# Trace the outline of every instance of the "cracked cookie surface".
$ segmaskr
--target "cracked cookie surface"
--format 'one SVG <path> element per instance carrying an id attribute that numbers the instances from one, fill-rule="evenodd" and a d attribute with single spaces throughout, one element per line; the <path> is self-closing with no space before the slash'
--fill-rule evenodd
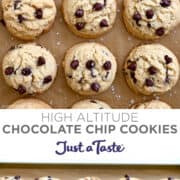
<path id="1" fill-rule="evenodd" d="M 29 98 L 27 99 L 20 99 L 14 102 L 10 105 L 9 104 L 8 109 L 51 109 L 51 107 L 49 105 L 42 101 L 37 99 Z"/>
<path id="2" fill-rule="evenodd" d="M 86 38 L 95 38 L 101 35 L 111 29 L 115 21 L 116 17 L 116 8 L 117 10 L 116 0 L 63 0 L 63 5 L 62 9 L 63 9 L 64 18 L 70 29 L 77 35 Z"/>
<path id="3" fill-rule="evenodd" d="M 7 28 L 11 34 L 18 38 L 25 40 L 32 40 L 34 39 L 44 32 L 49 30 L 53 23 L 56 15 L 56 8 L 55 4 L 53 0 L 2 0 L 3 16 Z"/>
<path id="4" fill-rule="evenodd" d="M 90 99 L 85 99 L 87 100 L 83 100 L 76 103 L 72 106 L 72 109 L 110 109 L 110 106 L 106 103 L 102 101 L 98 100 Z"/>
<path id="5" fill-rule="evenodd" d="M 171 109 L 170 105 L 169 105 L 166 103 L 162 101 L 158 100 L 154 100 L 146 102 L 142 103 L 136 104 L 131 107 L 131 109 Z"/>
<path id="6" fill-rule="evenodd" d="M 82 95 L 93 95 L 103 92 L 109 88 L 113 82 L 116 74 L 117 68 L 117 64 L 115 58 L 111 52 L 110 53 L 109 49 L 102 45 L 97 43 L 80 43 L 82 44 L 77 44 L 67 51 L 63 64 L 68 85 L 75 91 L 78 93 Z"/>
<path id="7" fill-rule="evenodd" d="M 179 63 L 175 55 L 168 49 L 162 45 L 158 44 L 151 44 L 147 45 L 142 45 L 137 47 L 132 50 L 130 54 L 126 60 L 124 67 L 124 70 L 127 81 L 130 87 L 136 92 L 143 93 L 141 94 L 150 95 L 155 94 L 164 93 L 172 89 L 176 84 L 179 78 Z"/>
<path id="8" fill-rule="evenodd" d="M 178 0 L 125 0 L 123 1 L 124 5 L 124 9 L 123 14 L 125 24 L 129 32 L 130 32 L 135 36 L 142 39 L 157 39 L 167 34 L 176 26 L 180 23 L 180 1 Z"/>
<path id="9" fill-rule="evenodd" d="M 12 87 L 20 93 L 18 94 L 26 94 L 41 93 L 48 89 L 52 84 L 56 76 L 57 70 L 57 65 L 55 60 L 51 53 L 48 50 L 41 46 L 33 43 L 28 43 L 30 44 L 22 44 L 15 47 L 12 47 L 5 56 L 3 60 L 2 69 L 3 67 L 3 74 L 7 84 Z"/>

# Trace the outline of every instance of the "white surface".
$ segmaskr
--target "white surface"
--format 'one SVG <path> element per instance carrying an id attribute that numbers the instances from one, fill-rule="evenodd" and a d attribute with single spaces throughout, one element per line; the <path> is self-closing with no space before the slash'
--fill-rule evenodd
<path id="1" fill-rule="evenodd" d="M 92 111 L 62 110 L 54 110 L 44 111 L 45 114 L 49 113 L 54 115 L 57 113 L 71 113 L 72 121 L 66 118 L 66 122 L 60 122 L 54 121 L 50 122 L 42 122 L 42 110 L 14 110 L 0 110 L 0 163 L 51 163 L 65 164 L 69 163 L 82 164 L 136 164 L 180 164 L 180 123 L 179 119 L 180 115 L 180 110 L 141 110 L 143 111 L 125 110 Z M 90 144 L 95 140 L 106 140 L 108 145 L 115 141 L 118 144 L 123 144 L 125 147 L 125 151 L 118 153 L 111 153 L 105 152 L 98 155 L 94 151 L 89 153 L 69 152 L 64 155 L 58 156 L 55 152 L 59 147 L 55 144 L 59 141 L 68 141 L 69 144 L 74 145 L 81 141 L 85 146 Z M 17 135 L 11 134 L 4 134 L 2 130 L 5 124 L 14 125 L 35 125 L 33 124 L 42 125 L 53 125 L 55 130 L 60 125 L 73 124 L 71 125 L 80 124 L 82 127 L 82 134 L 66 133 L 68 134 L 50 134 L 46 135 L 40 134 L 21 134 Z M 150 124 L 167 125 L 176 125 L 178 132 L 174 134 L 123 134 L 119 133 L 119 126 L 124 125 L 125 124 L 130 125 L 134 124 L 139 126 L 143 124 L 150 125 Z M 137 112 L 138 122 L 112 122 L 110 117 L 108 122 L 100 123 L 101 119 L 97 118 L 99 122 L 87 122 L 88 121 L 94 121 L 94 112 L 99 112 L 103 113 L 110 112 L 115 114 L 129 112 L 127 113 Z M 117 130 L 111 134 L 92 134 L 90 135 L 85 132 L 85 127 L 90 124 L 98 125 L 103 124 L 109 125 L 110 124 L 115 125 Z M 81 112 L 84 115 L 86 122 L 82 121 L 76 121 Z M 58 118 L 59 121 L 63 119 Z"/>

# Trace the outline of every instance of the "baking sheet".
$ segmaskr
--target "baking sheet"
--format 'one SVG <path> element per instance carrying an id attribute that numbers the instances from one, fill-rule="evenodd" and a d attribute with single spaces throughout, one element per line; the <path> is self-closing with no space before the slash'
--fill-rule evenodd
<path id="1" fill-rule="evenodd" d="M 43 165 L 0 165 L 0 176 L 11 175 L 21 175 L 24 179 L 28 180 L 32 180 L 36 177 L 45 176 L 50 175 L 56 177 L 61 178 L 61 180 L 77 180 L 82 177 L 91 176 L 97 176 L 101 178 L 103 180 L 117 180 L 119 179 L 126 174 L 140 178 L 144 180 L 158 180 L 162 178 L 172 177 L 179 178 L 180 180 L 180 167 L 175 167 L 145 166 L 147 167 L 141 166 L 135 166 L 137 167 L 131 166 L 82 166 L 61 166 L 53 165 L 55 166 Z"/>
<path id="2" fill-rule="evenodd" d="M 130 35 L 126 30 L 122 20 L 122 0 L 117 0 L 118 4 L 118 9 L 116 22 L 113 28 L 110 32 L 103 36 L 97 39 L 93 40 L 82 39 L 76 36 L 70 32 L 68 28 L 64 22 L 61 12 L 60 13 L 61 0 L 55 0 L 58 9 L 55 23 L 51 30 L 47 33 L 43 35 L 35 41 L 48 48 L 52 52 L 56 59 L 59 66 L 58 74 L 55 82 L 51 88 L 46 92 L 41 95 L 33 95 L 51 104 L 55 108 L 67 108 L 77 101 L 83 99 L 87 98 L 87 96 L 81 96 L 71 90 L 67 85 L 62 67 L 62 61 L 66 50 L 75 44 L 82 42 L 89 41 L 93 41 L 102 43 L 112 50 L 117 59 L 118 65 L 118 72 L 115 80 L 113 84 L 109 90 L 104 93 L 91 98 L 95 98 L 106 101 L 108 103 L 114 108 L 127 108 L 135 102 L 142 102 L 156 97 L 147 97 L 142 95 L 138 95 L 133 92 L 127 85 L 124 78 L 122 71 L 122 66 L 125 58 L 130 50 L 135 46 L 141 44 L 148 42 L 138 40 Z M 5 84 L 2 74 L 2 72 L 0 69 L 0 107 L 4 109 L 7 105 L 21 97 L 20 95 L 19 95 Z M 171 49 L 176 55 L 180 60 L 180 53 L 179 49 L 180 39 L 180 27 L 177 27 L 171 34 L 155 42 L 161 43 Z M 0 61 L 3 57 L 7 51 L 11 46 L 23 42 L 17 40 L 9 34 L 4 26 L 0 23 Z M 175 108 L 180 108 L 180 80 L 176 87 L 171 91 L 161 96 L 160 98 L 170 104 Z M 1 15 L 2 18 L 2 12 Z"/>

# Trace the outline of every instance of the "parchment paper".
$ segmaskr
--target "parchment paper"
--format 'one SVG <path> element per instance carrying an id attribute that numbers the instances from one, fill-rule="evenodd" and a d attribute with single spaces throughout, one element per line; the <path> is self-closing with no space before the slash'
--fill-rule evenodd
<path id="1" fill-rule="evenodd" d="M 41 95 L 35 95 L 35 97 L 44 100 L 50 104 L 55 108 L 67 108 L 77 101 L 82 99 L 89 98 L 86 96 L 81 96 L 71 90 L 67 85 L 62 67 L 62 61 L 66 50 L 72 46 L 77 43 L 88 41 L 93 41 L 102 43 L 112 50 L 117 59 L 118 65 L 118 72 L 115 80 L 112 86 L 109 90 L 104 93 L 92 98 L 96 98 L 104 101 L 108 103 L 114 108 L 127 108 L 133 103 L 142 102 L 151 99 L 155 98 L 159 98 L 165 101 L 170 104 L 175 108 L 180 108 L 180 80 L 176 87 L 169 92 L 159 97 L 148 97 L 141 95 L 137 95 L 128 87 L 123 75 L 122 70 L 122 66 L 125 59 L 129 52 L 133 47 L 147 42 L 138 40 L 130 35 L 126 30 L 122 20 L 122 0 L 118 0 L 118 9 L 116 22 L 112 30 L 105 35 L 97 39 L 93 40 L 82 39 L 76 36 L 70 32 L 68 28 L 64 22 L 62 15 L 60 11 L 61 0 L 55 0 L 57 7 L 58 11 L 55 23 L 51 30 L 47 33 L 43 35 L 38 39 L 36 41 L 50 50 L 55 57 L 59 66 L 57 78 L 55 82 L 51 88 L 46 92 Z M 0 70 L 0 107 L 3 108 L 15 100 L 21 97 L 12 89 L 7 86 L 3 78 L 2 74 L 2 70 Z M 176 55 L 180 60 L 180 25 L 169 35 L 160 40 L 155 42 L 161 43 L 171 49 Z M 3 57 L 7 51 L 11 46 L 22 42 L 12 37 L 8 32 L 4 26 L 0 23 L 0 61 Z"/>

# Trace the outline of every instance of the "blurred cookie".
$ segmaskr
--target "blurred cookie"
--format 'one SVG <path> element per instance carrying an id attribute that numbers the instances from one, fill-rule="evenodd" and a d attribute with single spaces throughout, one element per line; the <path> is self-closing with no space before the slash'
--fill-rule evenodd
<path id="1" fill-rule="evenodd" d="M 55 0 L 30 0 L 32 1 L 26 0 L 2 0 L 3 17 L 6 24 L 6 26 L 10 33 L 16 37 L 25 40 L 32 40 L 34 39 L 44 32 L 49 30 L 53 23 L 55 19 L 56 13 L 56 7 L 54 1 Z"/>
<path id="2" fill-rule="evenodd" d="M 70 29 L 77 35 L 86 38 L 95 38 L 103 34 L 112 28 L 116 18 L 116 8 L 117 10 L 116 0 L 85 0 L 87 1 L 81 0 L 63 0 L 63 6 L 62 6 L 64 17 L 65 20 Z"/>
<path id="3" fill-rule="evenodd" d="M 51 109 L 51 107 L 49 105 L 42 101 L 37 99 L 32 99 L 33 98 L 29 99 L 21 99 L 14 102 L 10 105 L 9 104 L 8 109 Z"/>
<path id="4" fill-rule="evenodd" d="M 180 20 L 180 1 L 178 0 L 153 0 L 155 1 L 147 0 L 143 0 L 139 1 L 135 0 L 123 0 L 124 5 L 124 9 L 123 14 L 125 24 L 129 32 L 130 32 L 135 36 L 142 39 L 157 39 L 169 33 L 173 28 L 179 24 Z"/>
<path id="5" fill-rule="evenodd" d="M 110 106 L 104 102 L 97 100 L 85 99 L 87 100 L 83 100 L 76 103 L 72 106 L 72 109 L 110 109 Z"/>
<path id="6" fill-rule="evenodd" d="M 22 44 L 15 47 L 11 48 L 5 56 L 3 60 L 3 64 L 2 66 L 3 70 L 3 74 L 7 84 L 12 87 L 20 93 L 18 94 L 26 94 L 41 93 L 48 89 L 52 84 L 56 76 L 57 69 L 57 65 L 55 60 L 51 53 L 48 50 L 41 46 L 31 43 L 27 44 Z"/>
<path id="7" fill-rule="evenodd" d="M 60 180 L 60 179 L 52 177 L 53 176 L 43 176 L 45 177 L 41 177 L 34 179 L 37 180 Z"/>
<path id="8" fill-rule="evenodd" d="M 5 177 L 0 177 L 0 180 L 22 180 L 21 176 L 3 176 Z"/>
<path id="9" fill-rule="evenodd" d="M 171 109 L 170 105 L 167 104 L 167 103 L 157 100 L 154 100 L 146 102 L 133 105 L 131 109 Z"/>
<path id="10" fill-rule="evenodd" d="M 83 178 L 78 179 L 80 180 L 102 180 L 100 178 L 96 177 L 87 177 Z"/>
<path id="11" fill-rule="evenodd" d="M 135 92 L 138 92 L 146 95 L 150 95 L 158 93 L 164 93 L 172 89 L 176 84 L 179 78 L 179 63 L 176 57 L 170 50 L 163 46 L 159 44 L 151 44 L 149 45 L 144 45 L 134 48 L 126 60 L 124 68 L 126 78 L 129 85 Z"/>
<path id="12" fill-rule="evenodd" d="M 109 49 L 102 45 L 97 43 L 82 43 L 74 46 L 70 49 L 67 52 L 63 63 L 65 72 L 65 74 L 68 84 L 73 90 L 82 95 L 93 95 L 98 94 L 105 91 L 110 87 L 114 80 L 116 73 L 117 69 L 117 65 L 116 60 L 112 53 L 109 50 Z"/>

